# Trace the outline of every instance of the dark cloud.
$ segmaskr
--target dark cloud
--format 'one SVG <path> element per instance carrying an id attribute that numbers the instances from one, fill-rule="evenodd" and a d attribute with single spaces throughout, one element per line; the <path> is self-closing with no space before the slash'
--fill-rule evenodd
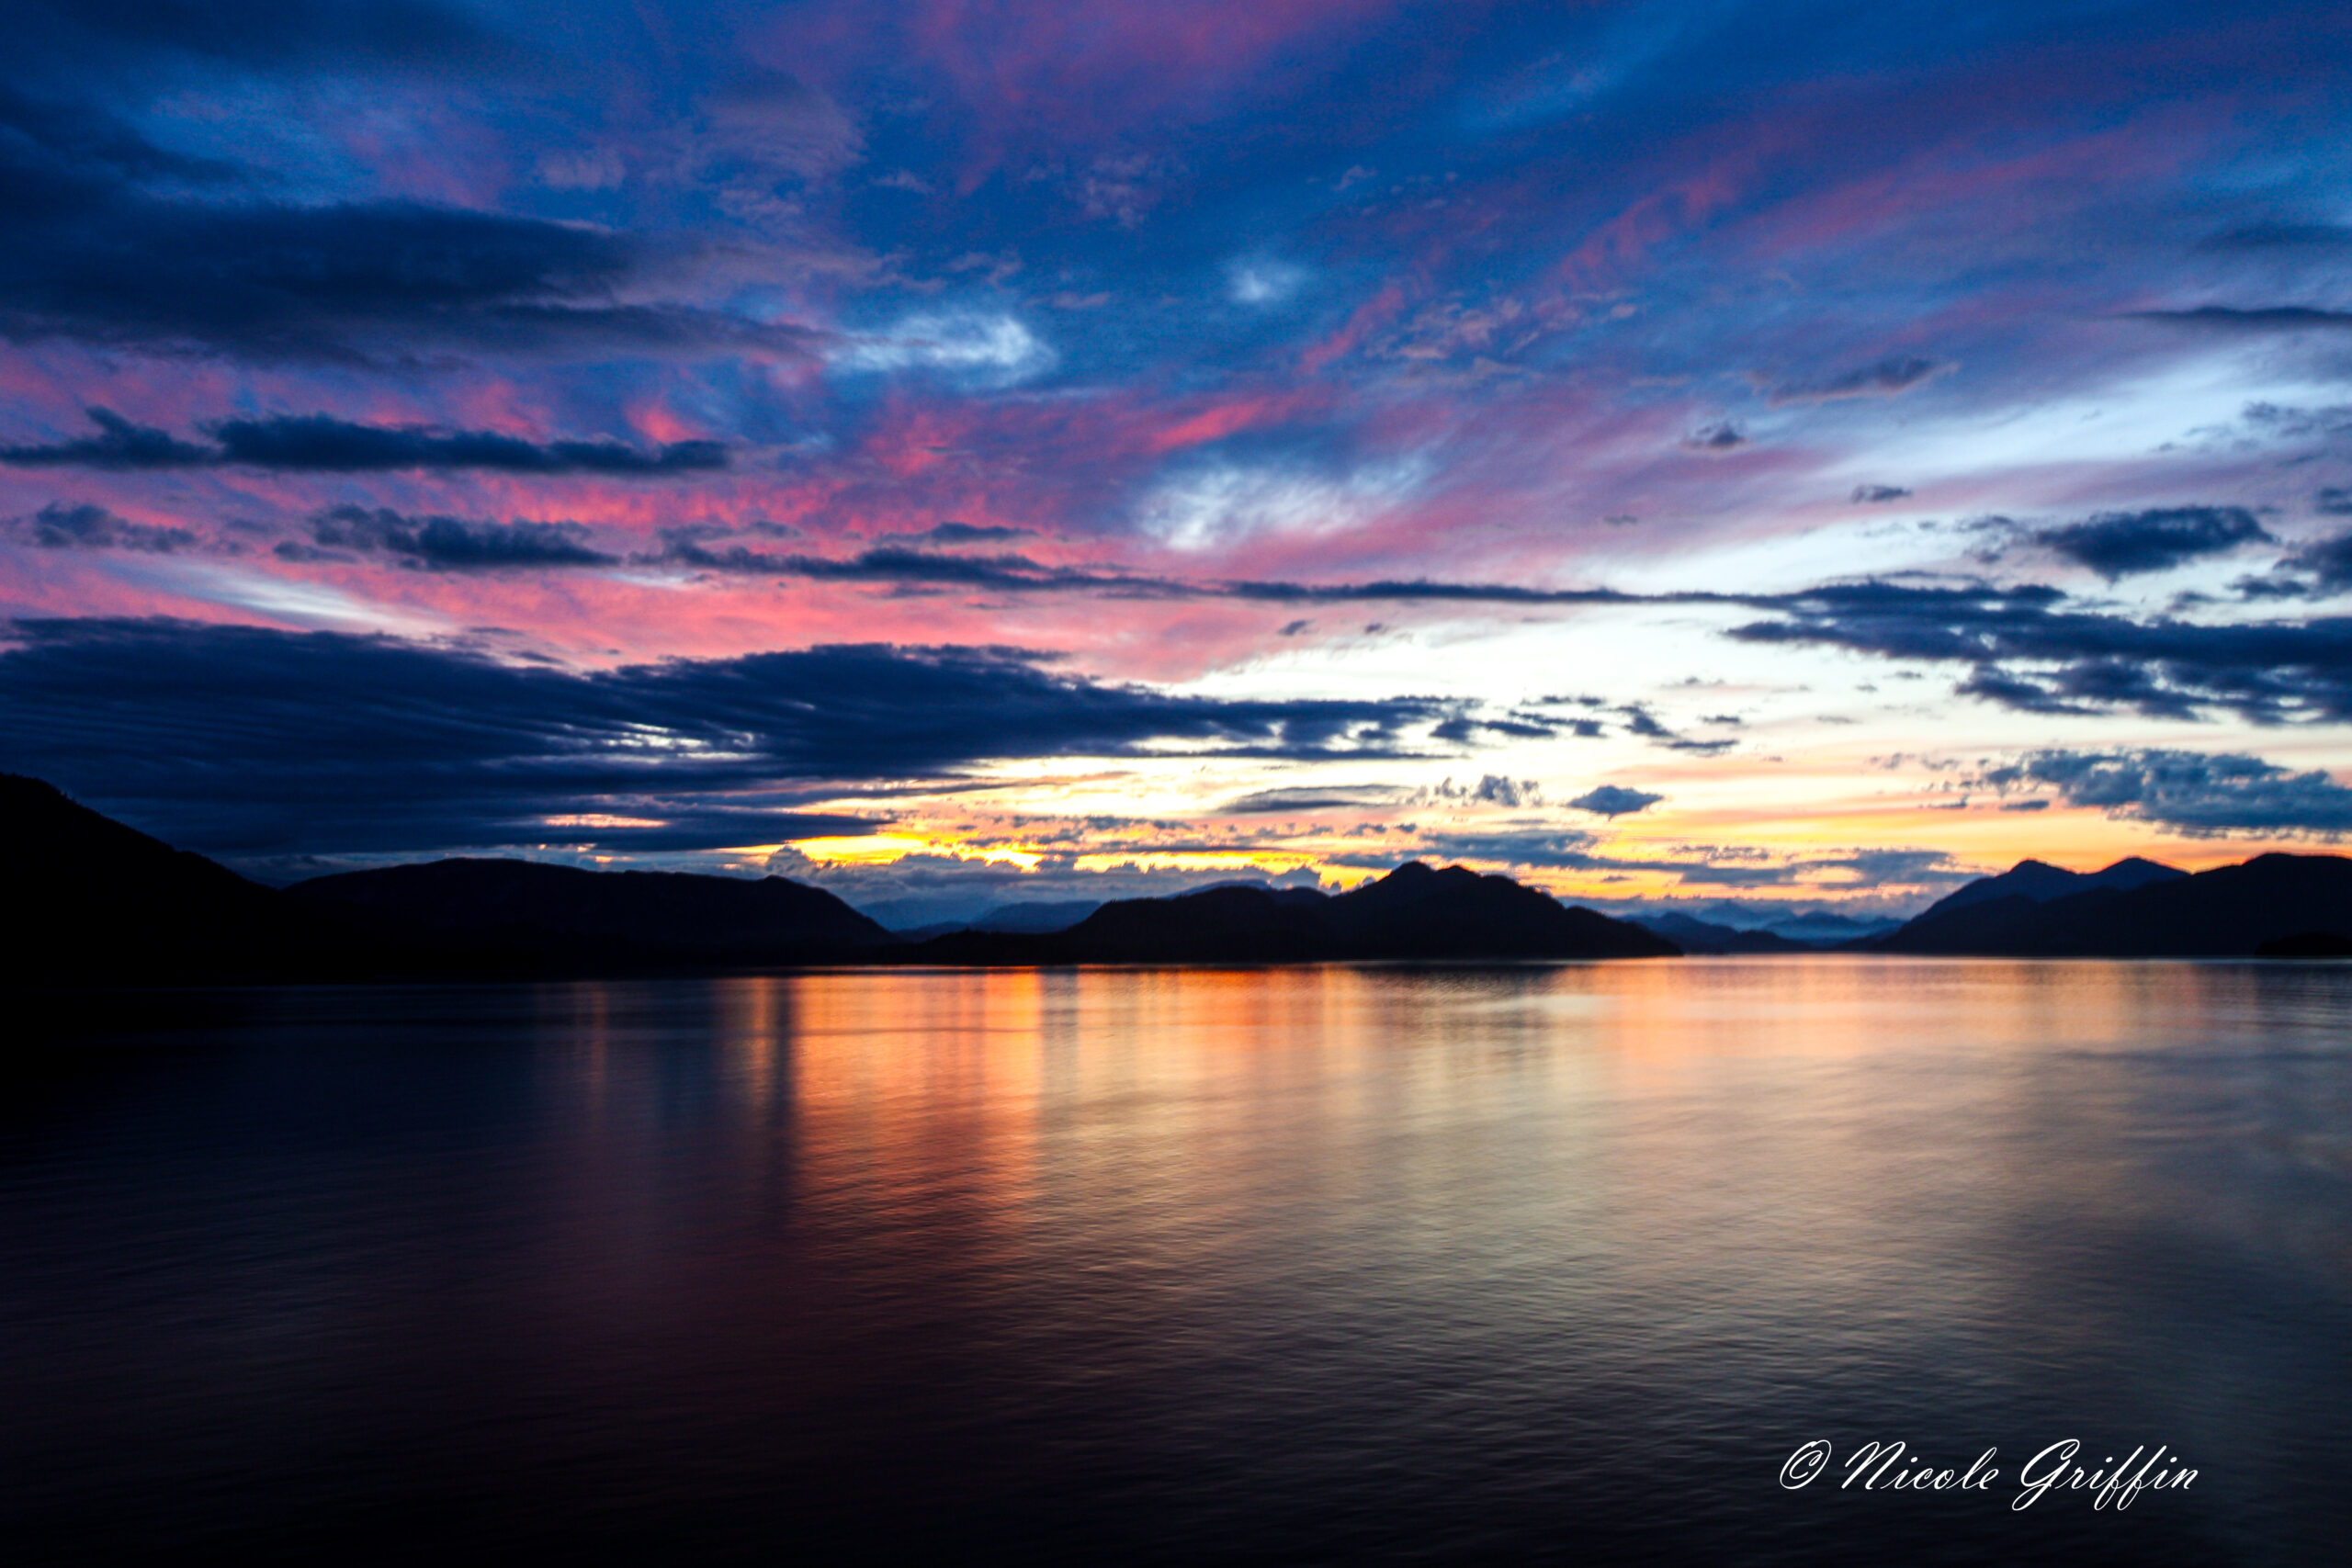
<path id="1" fill-rule="evenodd" d="M 1381 580 L 1356 583 L 1312 584 L 1261 581 L 1235 581 L 1201 584 L 1170 583 L 1171 589 L 1189 595 L 1225 597 L 1270 603 L 1432 602 L 1489 603 L 1536 605 L 1589 605 L 1645 603 L 1645 596 L 1604 589 L 1550 590 L 1510 584 L 1450 582 L 1423 580 Z M 1722 599 L 1721 595 L 1668 595 L 1674 602 L 1705 602 Z"/>
<path id="2" fill-rule="evenodd" d="M 2233 581 L 2229 586 L 2245 600 L 2293 600 L 2323 596 L 2319 586 L 2312 581 L 2285 574 L 2275 567 L 2269 573 L 2242 577 Z"/>
<path id="3" fill-rule="evenodd" d="M 21 466 L 68 466 L 111 469 L 141 469 L 194 466 L 216 460 L 217 452 L 176 439 L 164 430 L 136 425 L 110 410 L 93 406 L 85 412 L 98 429 L 97 435 L 46 446 L 21 446 L 0 448 L 0 462 Z"/>
<path id="4" fill-rule="evenodd" d="M 2277 542 L 2246 508 L 2229 506 L 2190 506 L 2097 514 L 2083 522 L 2033 531 L 2029 536 L 2036 543 L 2112 581 L 2123 576 L 2165 570 L 2197 558 L 2227 552 L 2254 542 Z"/>
<path id="5" fill-rule="evenodd" d="M 1540 804 L 1540 792 L 1533 781 L 1516 781 L 1503 775 L 1485 774 L 1467 792 L 1468 799 L 1477 802 L 1514 808 Z"/>
<path id="6" fill-rule="evenodd" d="M 1224 815 L 1259 815 L 1387 807 L 1409 801 L 1414 793 L 1401 786 L 1372 784 L 1317 787 L 1301 786 L 1271 789 L 1239 796 L 1217 808 Z"/>
<path id="7" fill-rule="evenodd" d="M 2310 541 L 2285 555 L 2264 575 L 2241 578 L 2231 586 L 2245 599 L 2297 599 L 2326 597 L 2352 591 L 2352 532 Z"/>
<path id="8" fill-rule="evenodd" d="M 1727 422 L 1703 426 L 1684 438 L 1680 444 L 1684 448 L 1701 453 L 1717 454 L 1732 450 L 1747 444 L 1748 438 L 1737 425 Z"/>
<path id="9" fill-rule="evenodd" d="M 411 469 L 475 469 L 534 475 L 591 474 L 628 478 L 702 472 L 727 467 L 728 452 L 718 442 L 689 441 L 665 445 L 649 452 L 611 441 L 535 442 L 491 432 L 361 424 L 322 415 L 225 421 L 211 427 L 215 446 L 180 441 L 163 429 L 136 425 L 110 410 L 94 406 L 85 412 L 99 429 L 97 435 L 51 445 L 0 448 L 0 462 L 22 466 L 74 466 L 112 469 L 144 469 L 226 464 L 284 470 L 346 472 Z"/>
<path id="10" fill-rule="evenodd" d="M 1001 542 L 1032 535 L 1035 530 L 1005 525 L 976 525 L 950 520 L 940 524 L 913 536 L 917 540 L 937 544 L 959 544 Z"/>
<path id="11" fill-rule="evenodd" d="M 2341 488 L 2325 488 L 2319 491 L 2314 497 L 2313 503 L 2314 510 L 2324 514 L 2335 515 L 2352 515 L 2352 490 Z"/>
<path id="12" fill-rule="evenodd" d="M 2352 431 L 2352 406 L 2339 404 L 2318 407 L 2286 406 L 2266 401 L 2248 402 L 2242 412 L 2242 418 L 2277 438 L 2293 439 L 2340 434 Z"/>
<path id="13" fill-rule="evenodd" d="M 1440 726 L 1432 733 L 1441 739 L 1459 743 L 1470 743 L 1479 733 L 1515 739 L 1549 739 L 1565 728 L 1561 721 L 1544 715 L 1512 713 L 1498 716 L 1474 716 L 1464 714 Z"/>
<path id="14" fill-rule="evenodd" d="M 97 105 L 29 92 L 0 80 L 0 197 L 14 211 L 40 214 L 60 204 L 71 206 L 88 186 L 127 180 L 157 180 L 196 185 L 232 181 L 239 173 L 232 165 L 176 152 L 158 146 L 120 117 Z"/>
<path id="15" fill-rule="evenodd" d="M 2051 748 L 1985 771 L 1979 782 L 1995 790 L 2048 787 L 2068 805 L 2098 808 L 2109 816 L 2154 823 L 2192 836 L 2219 836 L 2232 833 L 2304 834 L 2332 838 L 2352 828 L 2352 792 L 2318 769 L 2298 773 L 2253 755 L 2153 749 L 2100 752 Z M 2006 809 L 2030 809 L 2041 801 L 2012 802 Z"/>
<path id="16" fill-rule="evenodd" d="M 2065 610 L 2063 592 L 2044 586 L 1948 588 L 1867 582 L 1828 586 L 1788 596 L 1776 605 L 1787 618 L 1741 626 L 1729 634 L 1741 640 L 1834 646 L 1894 659 L 1961 662 L 1975 668 L 1960 692 L 2025 711 L 2083 713 L 2129 708 L 2163 717 L 2188 717 L 2219 708 L 2257 723 L 2352 716 L 2352 618 L 2209 626 L 2168 618 L 2141 622 L 2120 615 Z"/>
<path id="17" fill-rule="evenodd" d="M 2341 330 L 2352 328 L 2352 312 L 2298 306 L 2244 308 L 2208 306 L 2180 310 L 2152 310 L 2129 313 L 2132 319 L 2188 327 L 2243 333 L 2263 333 L 2312 330 Z"/>
<path id="18" fill-rule="evenodd" d="M 1098 592 L 1123 597 L 1235 600 L 1287 604 L 1413 601 L 1563 606 L 1653 602 L 1644 596 L 1608 590 L 1546 590 L 1511 584 L 1402 581 L 1317 584 L 1261 581 L 1195 581 L 1092 568 L 1052 566 L 1021 554 L 963 555 L 884 544 L 845 558 L 761 549 L 696 525 L 661 529 L 663 548 L 640 562 L 687 567 L 695 570 L 898 585 L 914 588 L 960 588 L 1005 592 Z M 1661 602 L 1724 602 L 1723 594 L 1666 595 Z"/>
<path id="19" fill-rule="evenodd" d="M 1796 403 L 1820 402 L 1863 397 L 1890 397 L 1899 395 L 1954 367 L 1950 363 L 1915 356 L 1891 357 L 1815 382 L 1784 383 L 1770 389 L 1768 401 L 1776 406 Z"/>
<path id="20" fill-rule="evenodd" d="M 42 548 L 113 549 L 168 554 L 200 544 L 198 535 L 183 528 L 136 524 L 96 504 L 50 503 L 29 517 L 13 519 L 9 531 Z"/>
<path id="21" fill-rule="evenodd" d="M 809 352 L 808 333 L 685 305 L 628 299 L 661 258 L 643 242 L 587 226 L 398 201 L 313 203 L 187 197 L 190 177 L 217 173 L 173 158 L 96 108 L 46 108 L 14 92 L 0 97 L 0 218 L 9 240 L 0 250 L 0 335 L 18 340 L 55 337 L 159 350 L 222 352 L 261 358 L 400 359 L 455 348 L 531 353 L 675 355 L 715 351 L 797 356 Z"/>
<path id="22" fill-rule="evenodd" d="M 2332 592 L 2352 590 L 2352 532 L 2309 542 L 2296 548 L 2284 558 L 2281 564 L 2290 569 L 2312 573 L 2321 588 Z"/>
<path id="23" fill-rule="evenodd" d="M 520 340 L 543 333 L 536 319 L 584 291 L 609 289 L 629 273 L 631 247 L 617 238 L 560 225 L 397 203 L 300 209 L 263 204 L 220 205 L 164 201 L 136 192 L 95 190 L 55 222 L 21 223 L 0 266 L 0 329 L 12 337 L 64 336 L 107 344 L 226 349 L 265 355 L 354 356 L 358 337 L 419 330 L 435 339 Z"/>
<path id="24" fill-rule="evenodd" d="M 846 558 L 763 550 L 740 543 L 721 543 L 696 528 L 662 529 L 663 550 L 645 558 L 645 564 L 669 564 L 706 571 L 936 588 L 958 588 L 1001 592 L 1096 592 L 1143 597 L 1197 596 L 1205 591 L 1179 581 L 1109 571 L 1048 566 L 1017 554 L 956 555 L 894 546 L 880 546 Z"/>
<path id="25" fill-rule="evenodd" d="M 1956 694 L 1985 700 L 2022 712 L 2082 715 L 2094 710 L 2066 700 L 2060 693 L 2036 682 L 2009 675 L 1996 666 L 1982 666 L 1955 688 Z"/>
<path id="26" fill-rule="evenodd" d="M 1393 600 L 1564 606 L 1666 604 L 1732 605 L 1771 611 L 1781 617 L 1733 628 L 1736 639 L 1837 646 L 1889 658 L 1963 663 L 1973 668 L 1960 692 L 2026 711 L 2082 714 L 2129 707 L 2159 717 L 2190 717 L 2218 707 L 2260 722 L 2352 715 L 2352 621 L 2327 619 L 2229 626 L 2064 610 L 2064 592 L 2043 585 L 1930 587 L 1877 581 L 1833 584 L 1789 594 L 1629 594 L 1608 590 L 1541 590 L 1510 585 L 1418 581 L 1311 584 L 1258 581 L 1197 582 L 1044 565 L 1022 556 L 971 557 L 883 548 L 843 558 L 761 552 L 738 544 L 718 547 L 675 529 L 659 560 L 701 569 L 995 592 L 1074 591 L 1159 598 L 1224 598 L 1296 604 Z M 2235 535 L 2251 514 L 2216 507 L 2120 516 L 2149 525 L 2073 541 L 2093 558 L 2145 560 L 2154 553 Z M 1598 735 L 1597 720 L 1456 713 L 1445 717 L 1440 739 L 1466 743 L 1476 732 Z M 1626 731 L 1673 750 L 1713 754 L 1736 742 L 1685 737 L 1638 703 L 1619 707 Z M 2218 515 L 2218 524 L 2168 524 L 2181 513 Z"/>
<path id="27" fill-rule="evenodd" d="M 310 523 L 313 538 L 322 549 L 391 556 L 414 568 L 445 570 L 484 570 L 616 564 L 619 558 L 593 549 L 588 529 L 579 524 L 519 521 L 503 524 L 438 516 L 408 516 L 390 510 L 344 505 L 319 513 Z M 279 547 L 279 554 L 288 559 L 317 558 L 305 547 Z"/>
<path id="28" fill-rule="evenodd" d="M 144 829 L 207 852 L 336 853 L 590 841 L 612 847 L 692 848 L 763 842 L 837 829 L 797 822 L 790 812 L 815 798 L 814 782 L 935 779 L 989 759 L 1179 751 L 1289 759 L 1419 755 L 1427 728 L 1450 710 L 1436 700 L 1230 701 L 1173 695 L 1049 671 L 1030 655 L 1002 649 L 844 646 L 577 672 L 384 637 L 141 620 L 19 621 L 0 663 L 0 767 L 44 777 Z M 641 820 L 647 827 L 549 822 L 578 818 Z"/>
<path id="29" fill-rule="evenodd" d="M 1913 493 L 1907 489 L 1882 484 L 1863 484 L 1854 488 L 1849 497 L 1851 502 L 1857 504 L 1872 504 L 1907 498 Z"/>
<path id="30" fill-rule="evenodd" d="M 365 425 L 316 415 L 222 423 L 213 427 L 222 461 L 255 467 L 335 471 L 418 468 L 474 468 L 528 474 L 586 473 L 621 478 L 707 471 L 726 467 L 727 450 L 716 442 L 690 441 L 664 445 L 650 453 L 612 441 L 530 441 L 494 433 Z"/>
<path id="31" fill-rule="evenodd" d="M 1662 795 L 1612 785 L 1602 785 L 1567 802 L 1573 807 L 1610 817 L 1637 813 L 1665 798 Z"/>
<path id="32" fill-rule="evenodd" d="M 1623 705 L 1617 711 L 1624 716 L 1626 731 L 1650 740 L 1667 749 L 1711 755 L 1733 749 L 1737 741 L 1729 739 L 1698 739 L 1684 736 L 1662 723 L 1641 704 Z"/>

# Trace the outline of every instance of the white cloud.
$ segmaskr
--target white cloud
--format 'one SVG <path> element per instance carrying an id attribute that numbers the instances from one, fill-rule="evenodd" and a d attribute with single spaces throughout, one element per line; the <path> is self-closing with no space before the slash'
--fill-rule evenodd
<path id="1" fill-rule="evenodd" d="M 970 375 L 1001 385 L 1027 378 L 1050 367 L 1056 358 L 1052 349 L 1016 318 L 1005 313 L 940 313 L 910 315 L 887 332 L 854 339 L 833 353 L 831 363 L 854 371 L 889 372 L 915 367 Z"/>
<path id="2" fill-rule="evenodd" d="M 1420 482 L 1423 465 L 1400 461 L 1337 477 L 1296 470 L 1223 465 L 1190 471 L 1158 487 L 1143 501 L 1136 516 L 1144 532 L 1172 548 L 1190 551 L 1209 549 L 1262 534 L 1314 536 L 1352 528 L 1400 501 Z"/>
<path id="3" fill-rule="evenodd" d="M 1258 258 L 1237 260 L 1227 267 L 1228 297 L 1236 303 L 1262 306 L 1281 303 L 1295 294 L 1307 277 L 1304 270 L 1292 265 Z"/>

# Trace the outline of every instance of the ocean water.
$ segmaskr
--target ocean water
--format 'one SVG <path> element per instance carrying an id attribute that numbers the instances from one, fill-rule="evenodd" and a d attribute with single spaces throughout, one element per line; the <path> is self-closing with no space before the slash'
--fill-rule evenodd
<path id="1" fill-rule="evenodd" d="M 62 1034 L 14 1042 L 0 1079 L 0 1535 L 8 1561 L 821 1562 L 838 1561 L 2306 1563 L 2343 1562 L 2352 1526 L 2352 965 L 1903 961 L 1822 957 L 1519 967 L 833 974 L 649 983 L 191 993 L 74 1006 Z M 2038 1453 L 2072 1439 L 2086 1469 L 2162 1445 L 2155 1470 L 2196 1477 L 2116 1506 L 2062 1483 L 2015 1507 Z M 1914 1460 L 1961 1472 L 1992 1449 L 1990 1485 L 1894 1491 Z M 1840 1483 L 1857 1444 L 1907 1444 L 1876 1487 Z M 1831 1451 L 1810 1486 L 1783 1467 L 1808 1442 Z"/>

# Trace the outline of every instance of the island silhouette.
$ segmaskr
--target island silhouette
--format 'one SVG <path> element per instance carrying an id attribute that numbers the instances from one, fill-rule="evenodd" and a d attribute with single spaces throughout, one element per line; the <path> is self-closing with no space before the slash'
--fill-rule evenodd
<path id="1" fill-rule="evenodd" d="M 457 858 L 334 874 L 273 889 L 81 806 L 47 782 L 0 774 L 0 800 L 23 845 L 7 872 L 19 932 L 0 952 L 0 977 L 21 988 L 514 976 L 578 976 L 838 965 L 1270 964 L 1325 962 L 1566 960 L 1815 951 L 1806 943 L 1668 913 L 1643 920 L 1611 918 L 1498 875 L 1411 861 L 1347 893 L 1234 884 L 1164 897 L 1057 907 L 1059 929 L 1018 929 L 1021 919 L 915 937 L 892 932 L 827 890 L 783 878 L 586 869 L 517 859 Z M 2033 860 L 1962 887 L 1894 931 L 1840 944 L 1839 951 L 1895 955 L 2055 957 L 2352 956 L 2352 861 L 2341 856 L 2267 854 L 2196 874 L 2135 858 L 2085 874 Z"/>

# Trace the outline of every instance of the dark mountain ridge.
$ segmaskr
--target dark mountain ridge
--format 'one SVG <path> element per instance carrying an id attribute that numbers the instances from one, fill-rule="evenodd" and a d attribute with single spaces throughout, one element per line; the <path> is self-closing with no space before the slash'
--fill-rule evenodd
<path id="1" fill-rule="evenodd" d="M 748 966 L 849 961 L 898 940 L 830 892 L 775 876 L 761 879 L 642 871 L 606 872 L 512 859 L 457 858 L 322 876 L 289 886 L 285 896 L 302 907 L 404 922 L 447 942 L 529 954 L 556 964 Z"/>
<path id="2" fill-rule="evenodd" d="M 905 943 L 829 892 L 784 880 L 583 869 L 514 860 L 459 859 L 331 875 L 277 891 L 87 809 L 40 780 L 0 774 L 0 805 L 22 848 L 2 863 L 17 929 L 0 949 L 0 982 L 30 988 L 509 975 L 591 975 L 874 962 L 950 964 L 1250 964 L 1332 961 L 1560 959 L 1668 956 L 1682 951 L 1669 937 L 1554 898 L 1504 877 L 1413 862 L 1350 893 L 1228 885 L 1173 897 L 1114 901 L 1057 932 L 967 931 Z M 2352 951 L 2352 859 L 2273 854 L 2193 875 L 2134 860 L 2086 876 L 2031 862 L 1962 889 L 1864 952 L 2055 957 L 2319 955 Z"/>
<path id="3" fill-rule="evenodd" d="M 1670 941 L 1690 955 L 1784 954 L 1822 951 L 1820 944 L 1794 939 L 1769 930 L 1739 929 L 1678 913 L 1636 916 L 1631 922 Z"/>
<path id="4" fill-rule="evenodd" d="M 2318 935 L 2352 938 L 2352 860 L 2338 856 L 2280 853 L 2201 873 L 2140 880 L 2130 886 L 2107 885 L 2041 900 L 2015 892 L 1958 904 L 1948 899 L 1871 946 L 1871 950 L 1892 953 L 2055 957 L 2154 957 L 2251 956 L 2283 939 Z"/>
<path id="5" fill-rule="evenodd" d="M 602 873 L 516 861 L 451 860 L 322 877 L 280 891 L 256 884 L 200 855 L 178 850 L 81 806 L 42 781 L 0 773 L 0 808 L 22 847 L 0 874 L 18 930 L 0 949 L 0 981 L 16 987 L 91 987 L 613 974 L 853 961 L 895 939 L 829 893 L 785 881 L 653 873 Z"/>
<path id="6" fill-rule="evenodd" d="M 933 963 L 1277 963 L 1343 958 L 1485 959 L 1669 955 L 1673 943 L 1500 877 L 1412 863 L 1348 895 L 1306 889 L 1228 885 L 1178 897 L 1102 905 L 1069 930 L 1047 934 L 969 932 L 909 946 L 829 892 L 782 879 L 590 870 L 528 861 L 461 858 L 322 876 L 280 890 L 261 886 L 82 807 L 41 781 L 0 774 L 0 806 L 27 850 L 6 862 L 6 888 L 24 931 L 0 949 L 0 981 L 24 988 L 516 976 L 587 976 L 888 961 L 904 955 Z"/>
<path id="7" fill-rule="evenodd" d="M 0 773 L 0 813 L 16 840 L 4 874 L 14 933 L 0 947 L 0 977 L 25 985 L 159 984 L 220 979 L 272 980 L 355 970 L 339 928 L 310 919 L 276 893 L 203 857 L 171 846 L 78 804 L 44 781 Z"/>
<path id="8" fill-rule="evenodd" d="M 2125 891 L 2152 883 L 2181 879 L 2190 874 L 2139 857 L 2130 857 L 2095 873 L 2077 873 L 2034 859 L 2022 860 L 2007 872 L 1971 882 L 1929 907 L 1916 919 L 1924 919 L 1950 910 L 2017 896 L 2039 904 L 2102 887 Z"/>
<path id="9" fill-rule="evenodd" d="M 1229 886 L 1170 897 L 1113 901 L 1066 931 L 1044 934 L 963 931 L 909 945 L 888 955 L 892 962 L 951 964 L 1028 964 L 1524 959 L 1670 956 L 1679 952 L 1673 942 L 1634 925 L 1571 907 L 1501 876 L 1411 862 L 1352 892 L 1333 896 L 1309 889 Z"/>

